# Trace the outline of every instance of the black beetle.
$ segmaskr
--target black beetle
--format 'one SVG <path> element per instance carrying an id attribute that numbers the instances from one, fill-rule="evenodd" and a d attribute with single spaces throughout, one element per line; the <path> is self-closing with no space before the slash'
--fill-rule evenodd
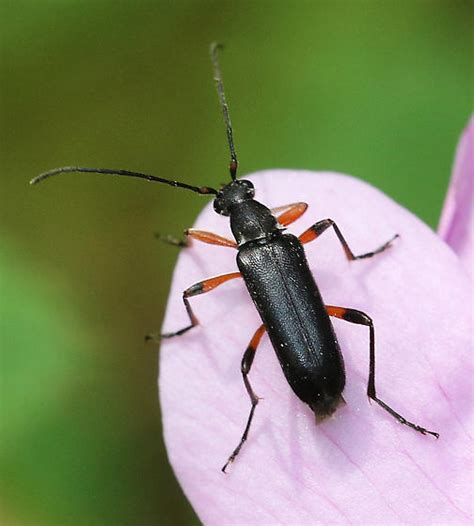
<path id="1" fill-rule="evenodd" d="M 300 217 L 307 209 L 307 203 L 294 203 L 271 210 L 254 199 L 255 191 L 251 181 L 236 179 L 238 163 L 233 141 L 233 133 L 217 56 L 219 45 L 214 43 L 210 46 L 217 90 L 225 121 L 231 158 L 230 165 L 231 182 L 219 190 L 207 186 L 199 187 L 146 174 L 124 170 L 71 167 L 58 168 L 41 174 L 30 182 L 35 184 L 51 176 L 67 172 L 84 172 L 135 177 L 190 190 L 199 194 L 215 196 L 214 208 L 217 213 L 229 217 L 234 241 L 212 233 L 192 229 L 185 231 L 186 238 L 192 238 L 206 243 L 236 248 L 238 271 L 214 277 L 198 282 L 184 291 L 183 301 L 190 320 L 189 325 L 175 332 L 163 334 L 157 338 L 170 338 L 183 334 L 199 324 L 189 302 L 190 297 L 207 292 L 232 279 L 242 277 L 263 322 L 252 338 L 243 356 L 241 367 L 244 383 L 252 404 L 244 432 L 237 446 L 223 467 L 222 472 L 236 458 L 247 438 L 258 399 L 251 386 L 248 377 L 257 347 L 263 334 L 267 331 L 286 378 L 296 395 L 312 409 L 318 422 L 333 414 L 343 400 L 342 394 L 345 384 L 344 361 L 329 317 L 334 316 L 350 322 L 367 326 L 370 332 L 370 362 L 367 394 L 401 423 L 423 434 L 439 435 L 407 420 L 376 396 L 375 381 L 375 349 L 374 326 L 370 316 L 358 310 L 325 305 L 308 265 L 302 245 L 312 241 L 332 226 L 349 260 L 369 258 L 389 248 L 396 236 L 375 250 L 355 257 L 335 222 L 328 218 L 317 222 L 298 237 L 284 232 L 285 227 Z M 166 238 L 169 243 L 187 247 L 187 242 Z"/>

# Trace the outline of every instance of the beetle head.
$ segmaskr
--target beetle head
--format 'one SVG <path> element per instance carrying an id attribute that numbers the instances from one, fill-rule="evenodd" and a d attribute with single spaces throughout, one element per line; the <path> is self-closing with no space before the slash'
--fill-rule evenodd
<path id="1" fill-rule="evenodd" d="M 214 201 L 214 209 L 219 215 L 229 216 L 231 208 L 245 201 L 252 200 L 255 195 L 255 190 L 253 184 L 248 180 L 234 180 L 219 191 Z"/>

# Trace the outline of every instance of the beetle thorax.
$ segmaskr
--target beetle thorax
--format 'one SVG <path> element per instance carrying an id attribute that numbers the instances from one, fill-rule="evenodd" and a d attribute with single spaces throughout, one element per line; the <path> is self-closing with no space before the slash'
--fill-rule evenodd
<path id="1" fill-rule="evenodd" d="M 239 246 L 251 241 L 262 239 L 270 239 L 281 233 L 282 229 L 269 209 L 257 201 L 253 200 L 249 200 L 241 203 L 232 208 L 230 219 L 232 232 Z"/>
<path id="2" fill-rule="evenodd" d="M 282 229 L 269 209 L 262 204 L 254 200 L 255 191 L 253 185 L 250 181 L 241 179 L 242 180 L 235 180 L 222 188 L 218 193 L 214 201 L 214 209 L 219 215 L 230 216 L 232 232 L 239 246 L 251 241 L 262 239 L 269 239 L 280 233 Z"/>

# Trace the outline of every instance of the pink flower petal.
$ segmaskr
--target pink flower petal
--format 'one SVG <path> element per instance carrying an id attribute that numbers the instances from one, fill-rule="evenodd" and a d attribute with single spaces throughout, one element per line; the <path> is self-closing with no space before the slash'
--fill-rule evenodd
<path id="1" fill-rule="evenodd" d="M 356 254 L 372 250 L 399 232 L 401 236 L 390 250 L 369 260 L 348 263 L 333 231 L 306 246 L 307 256 L 327 304 L 364 309 L 374 320 L 376 330 L 378 395 L 410 420 L 440 433 L 440 440 L 423 436 L 402 425 L 366 397 L 368 369 L 368 330 L 364 327 L 334 320 L 347 368 L 346 404 L 329 420 L 316 427 L 312 411 L 295 397 L 284 378 L 267 336 L 261 342 L 249 377 L 257 394 L 264 398 L 257 408 L 249 439 L 226 476 L 219 470 L 241 437 L 250 406 L 240 373 L 241 356 L 260 321 L 241 280 L 232 281 L 207 294 L 191 299 L 202 325 L 183 336 L 162 342 L 159 381 L 165 439 L 171 464 L 185 492 L 204 525 L 241 524 L 471 524 L 472 456 L 472 353 L 468 279 L 457 257 L 425 224 L 376 189 L 356 179 L 333 173 L 271 170 L 248 177 L 255 183 L 258 199 L 272 207 L 297 201 L 307 201 L 311 208 L 290 230 L 298 234 L 318 220 L 329 217 L 336 221 Z M 181 252 L 173 280 L 163 331 L 173 331 L 189 323 L 180 297 L 183 290 L 203 278 L 236 270 L 234 250 L 195 243 L 192 248 Z M 230 236 L 228 220 L 215 214 L 209 204 L 194 226 Z"/>
<path id="2" fill-rule="evenodd" d="M 445 201 L 438 229 L 438 233 L 458 255 L 471 275 L 474 268 L 474 115 L 465 129 L 458 145 L 455 160 L 451 181 Z"/>

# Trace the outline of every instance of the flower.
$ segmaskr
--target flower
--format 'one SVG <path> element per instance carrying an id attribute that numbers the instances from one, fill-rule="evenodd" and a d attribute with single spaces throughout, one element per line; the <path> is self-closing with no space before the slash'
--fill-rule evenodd
<path id="1" fill-rule="evenodd" d="M 440 229 L 442 239 L 414 215 L 371 186 L 359 180 L 337 173 L 271 170 L 249 176 L 255 185 L 257 199 L 271 207 L 298 201 L 309 202 L 308 212 L 289 229 L 298 234 L 320 219 L 333 218 L 356 254 L 372 250 L 399 232 L 400 236 L 391 249 L 368 260 L 348 262 L 332 230 L 305 246 L 307 257 L 326 304 L 357 308 L 373 317 L 376 333 L 376 383 L 378 396 L 408 419 L 440 434 L 439 441 L 402 425 L 366 396 L 369 357 L 368 328 L 334 319 L 334 325 L 345 360 L 347 380 L 344 396 L 347 404 L 318 426 L 310 409 L 292 393 L 266 335 L 258 349 L 249 378 L 256 393 L 264 399 L 257 407 L 249 438 L 226 476 L 220 470 L 241 437 L 251 405 L 240 375 L 240 359 L 260 321 L 242 281 L 237 279 L 191 301 L 201 327 L 162 343 L 159 385 L 165 438 L 170 461 L 184 491 L 204 524 L 458 524 L 471 523 L 472 449 L 472 332 L 470 280 L 464 266 L 472 259 L 472 220 L 467 229 L 462 224 L 472 217 L 472 148 L 472 121 L 460 147 Z M 235 250 L 195 243 L 191 249 L 182 251 L 174 275 L 163 331 L 171 331 L 189 324 L 180 296 L 183 290 L 204 278 L 236 270 Z M 228 221 L 214 213 L 210 204 L 200 215 L 194 227 L 229 236 Z"/>
<path id="2" fill-rule="evenodd" d="M 474 264 L 474 115 L 463 133 L 457 149 L 452 176 L 441 217 L 438 232 L 441 237 L 458 255 L 463 262 L 468 272 L 472 275 Z"/>

